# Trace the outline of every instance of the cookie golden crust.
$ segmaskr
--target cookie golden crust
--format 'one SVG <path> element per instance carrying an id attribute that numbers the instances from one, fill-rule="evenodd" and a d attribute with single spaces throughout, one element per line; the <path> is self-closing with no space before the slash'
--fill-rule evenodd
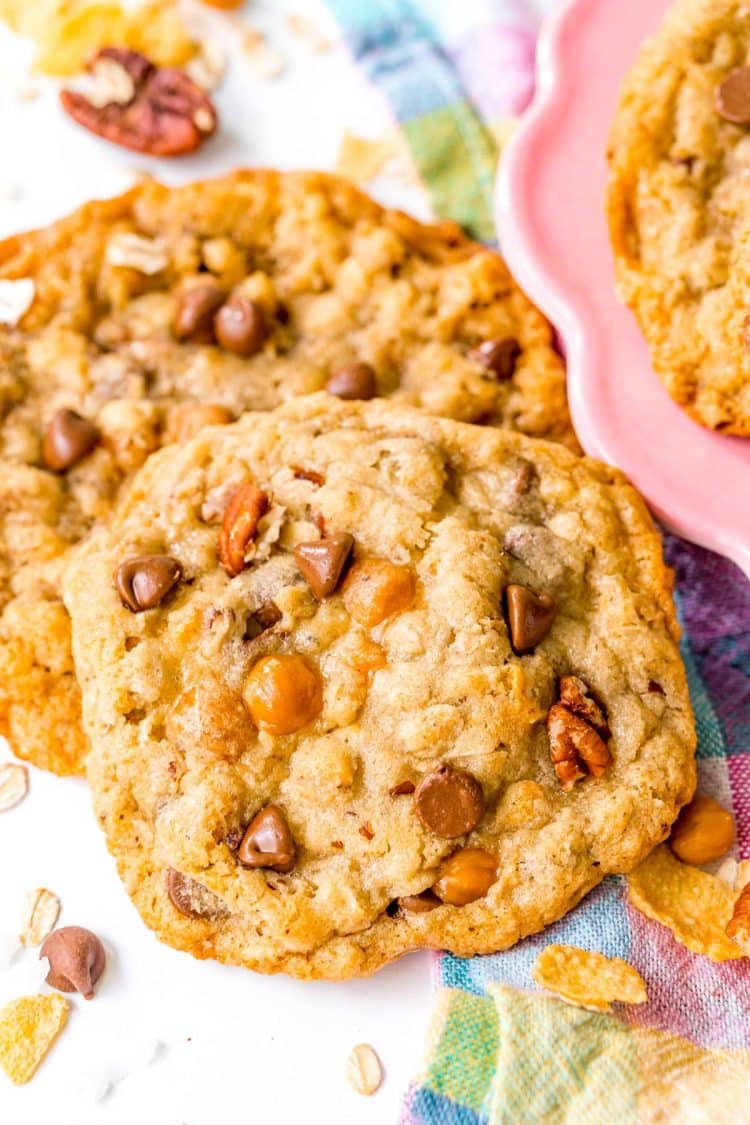
<path id="1" fill-rule="evenodd" d="M 68 548 L 108 515 L 125 481 L 157 447 L 193 434 L 202 422 L 229 421 L 247 409 L 269 409 L 291 397 L 322 389 L 333 376 L 336 393 L 381 394 L 459 419 L 515 428 L 577 447 L 567 410 L 563 369 L 546 320 L 524 299 L 498 255 L 466 239 L 453 223 L 425 226 L 400 213 L 385 211 L 346 182 L 327 175 L 257 170 L 175 190 L 149 183 L 116 200 L 92 203 L 48 229 L 0 243 L 0 280 L 33 279 L 36 298 L 17 328 L 0 326 L 0 430 L 2 567 L 0 578 L 0 727 L 18 755 L 59 773 L 78 772 L 86 750 L 66 619 L 59 600 L 59 571 Z M 72 409 L 98 428 L 99 441 L 67 469 L 72 440 L 77 454 L 86 447 L 86 434 L 58 434 L 45 447 L 43 436 L 59 411 Z"/>
<path id="2" fill-rule="evenodd" d="M 615 255 L 619 293 L 635 312 L 652 351 L 654 365 L 671 396 L 704 426 L 731 434 L 750 435 L 750 255 L 750 209 L 747 196 L 747 174 L 750 167 L 750 114 L 746 124 L 733 124 L 726 116 L 736 117 L 738 91 L 721 87 L 733 71 L 750 63 L 750 28 L 747 5 L 737 0 L 677 0 L 657 35 L 646 43 L 638 61 L 626 79 L 610 140 L 609 224 Z"/>
<path id="3" fill-rule="evenodd" d="M 632 869 L 664 836 L 694 786 L 694 733 L 670 589 L 659 538 L 641 500 L 617 470 L 506 431 L 459 424 L 385 402 L 339 403 L 319 394 L 202 434 L 188 445 L 160 451 L 142 469 L 111 524 L 80 547 L 66 572 L 64 597 L 73 622 L 74 651 L 92 748 L 86 764 L 97 813 L 128 890 L 147 924 L 166 942 L 199 956 L 302 977 L 341 978 L 368 973 L 412 948 L 444 948 L 466 955 L 502 949 L 560 917 L 608 873 Z M 242 543 L 244 567 L 237 572 L 232 547 Z M 510 585 L 517 613 L 505 624 Z"/>

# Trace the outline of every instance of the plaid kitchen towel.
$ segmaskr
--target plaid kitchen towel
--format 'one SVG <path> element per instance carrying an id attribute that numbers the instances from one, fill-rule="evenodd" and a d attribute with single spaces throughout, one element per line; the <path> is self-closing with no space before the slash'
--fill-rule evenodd
<path id="1" fill-rule="evenodd" d="M 624 880 L 611 877 L 554 927 L 502 954 L 465 960 L 446 955 L 436 957 L 437 1000 L 423 1071 L 404 1099 L 403 1125 L 470 1125 L 523 1122 L 567 1123 L 738 1122 L 750 1120 L 750 959 L 717 964 L 680 946 L 665 927 L 644 917 L 629 905 Z M 492 186 L 501 141 L 511 120 L 523 111 L 533 92 L 534 42 L 539 19 L 556 0 L 384 0 L 328 0 L 355 60 L 390 103 L 438 215 L 455 219 L 479 238 L 493 241 Z M 729 561 L 670 537 L 665 548 L 677 575 L 677 598 L 684 631 L 682 645 L 698 727 L 700 788 L 733 810 L 737 825 L 737 856 L 750 856 L 750 584 Z M 572 1008 L 539 992 L 529 973 L 540 948 L 551 942 L 571 944 L 627 959 L 648 982 L 649 1002 L 608 1016 Z"/>

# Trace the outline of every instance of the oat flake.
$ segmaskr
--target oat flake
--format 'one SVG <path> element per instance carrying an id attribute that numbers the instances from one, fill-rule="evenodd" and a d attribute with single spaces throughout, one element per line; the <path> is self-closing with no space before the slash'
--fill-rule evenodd
<path id="1" fill-rule="evenodd" d="M 14 280 L 0 280 L 0 324 L 12 327 L 17 325 L 31 306 L 34 300 L 36 290 L 34 281 L 30 278 L 25 278 Z"/>
<path id="2" fill-rule="evenodd" d="M 39 946 L 54 928 L 58 919 L 61 907 L 60 901 L 54 893 L 45 888 L 38 888 L 28 894 L 19 939 L 24 946 Z"/>
<path id="3" fill-rule="evenodd" d="M 0 766 L 0 812 L 6 811 L 14 807 L 25 797 L 28 790 L 28 771 L 23 765 L 12 763 L 6 763 Z"/>

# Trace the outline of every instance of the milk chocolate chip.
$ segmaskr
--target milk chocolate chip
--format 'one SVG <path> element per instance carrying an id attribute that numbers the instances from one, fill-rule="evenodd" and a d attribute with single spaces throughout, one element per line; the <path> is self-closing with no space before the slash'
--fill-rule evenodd
<path id="1" fill-rule="evenodd" d="M 539 594 L 521 585 L 511 584 L 506 587 L 505 594 L 508 623 L 512 645 L 515 651 L 520 654 L 530 652 L 548 635 L 555 613 L 555 602 L 549 595 L 543 593 Z"/>
<path id="2" fill-rule="evenodd" d="M 371 366 L 364 362 L 354 362 L 341 367 L 332 374 L 326 386 L 327 393 L 345 400 L 369 400 L 376 396 L 376 383 L 375 374 Z"/>
<path id="3" fill-rule="evenodd" d="M 455 769 L 446 764 L 442 764 L 421 779 L 414 795 L 414 803 L 418 816 L 426 827 L 437 835 L 446 838 L 455 838 L 471 832 L 481 819 L 485 806 L 483 790 L 479 782 L 468 772 Z"/>
<path id="4" fill-rule="evenodd" d="M 43 440 L 43 458 L 47 467 L 56 472 L 62 472 L 72 467 L 82 460 L 100 441 L 100 432 L 94 424 L 72 409 L 61 409 L 56 412 L 46 429 Z"/>
<path id="5" fill-rule="evenodd" d="M 124 605 L 134 613 L 143 611 L 158 606 L 180 579 L 182 571 L 179 562 L 169 555 L 150 555 L 130 558 L 119 565 L 115 573 L 115 585 Z"/>
<path id="6" fill-rule="evenodd" d="M 516 338 L 507 338 L 500 340 L 485 341 L 470 352 L 470 358 L 495 375 L 499 380 L 504 381 L 510 379 L 514 374 L 518 358 L 522 351 Z"/>
<path id="7" fill-rule="evenodd" d="M 715 91 L 715 104 L 718 114 L 725 120 L 734 124 L 741 125 L 750 124 L 750 67 L 744 66 L 732 70 L 718 86 Z"/>
<path id="8" fill-rule="evenodd" d="M 268 327 L 263 309 L 249 298 L 236 296 L 229 299 L 218 311 L 214 320 L 214 326 L 217 339 L 220 345 L 227 350 L 246 358 L 254 355 L 260 351 L 268 335 Z"/>
<path id="9" fill-rule="evenodd" d="M 238 853 L 239 862 L 250 868 L 270 868 L 281 873 L 288 873 L 294 868 L 296 857 L 296 849 L 291 833 L 283 813 L 277 806 L 270 805 L 256 813 L 245 832 Z"/>
<path id="10" fill-rule="evenodd" d="M 322 540 L 298 544 L 294 551 L 294 557 L 300 572 L 307 582 L 316 598 L 321 601 L 335 592 L 354 545 L 353 537 L 347 533 L 339 533 Z"/>
<path id="11" fill-rule="evenodd" d="M 106 965 L 106 953 L 100 939 L 89 930 L 80 927 L 70 926 L 53 931 L 46 939 L 41 948 L 40 958 L 47 958 L 50 966 L 45 982 L 63 992 L 77 992 L 89 999 L 93 998 L 95 986 L 102 975 Z"/>
<path id="12" fill-rule="evenodd" d="M 194 343 L 211 344 L 215 341 L 214 322 L 215 315 L 224 302 L 224 295 L 220 287 L 213 281 L 208 281 L 192 287 L 183 292 L 178 300 L 173 325 L 173 333 L 178 340 L 188 340 Z"/>
<path id="13" fill-rule="evenodd" d="M 200 883 L 184 875 L 175 869 L 171 868 L 167 870 L 166 881 L 166 888 L 169 899 L 178 911 L 186 917 L 201 918 L 214 918 L 219 917 L 226 913 L 220 899 Z"/>

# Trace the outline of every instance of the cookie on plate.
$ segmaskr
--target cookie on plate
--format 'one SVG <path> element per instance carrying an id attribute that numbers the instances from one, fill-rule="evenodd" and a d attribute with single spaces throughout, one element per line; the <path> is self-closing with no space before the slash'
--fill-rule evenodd
<path id="1" fill-rule="evenodd" d="M 64 590 L 92 750 L 86 763 L 97 814 L 128 890 L 146 922 L 167 942 L 194 955 L 297 976 L 341 978 L 370 972 L 409 949 L 434 946 L 467 955 L 501 949 L 561 916 L 609 872 L 630 870 L 665 834 L 694 787 L 694 732 L 670 588 L 658 535 L 640 498 L 617 471 L 556 446 L 504 431 L 441 420 L 387 402 L 339 403 L 313 395 L 224 428 L 208 428 L 189 444 L 156 453 L 139 473 L 110 526 L 88 538 L 67 568 Z"/>
<path id="2" fill-rule="evenodd" d="M 252 171 L 175 190 L 149 183 L 117 200 L 91 204 L 46 230 L 0 243 L 0 559 L 0 728 L 18 755 L 60 773 L 77 772 L 86 750 L 69 641 L 69 623 L 58 594 L 67 550 L 110 512 L 125 480 L 157 447 L 193 434 L 204 422 L 228 422 L 246 409 L 270 409 L 286 398 L 325 388 L 344 398 L 393 397 L 454 417 L 518 429 L 576 446 L 567 411 L 563 368 L 546 321 L 523 297 L 497 254 L 466 239 L 453 223 L 425 226 L 400 213 L 384 210 L 346 182 L 326 175 Z"/>
<path id="3" fill-rule="evenodd" d="M 671 396 L 701 424 L 724 433 L 750 435 L 750 205 L 746 186 L 750 163 L 750 23 L 747 5 L 739 0 L 677 0 L 657 35 L 646 43 L 636 64 L 626 79 L 610 140 L 609 218 L 620 294 L 635 312 L 652 351 L 654 365 Z"/>

